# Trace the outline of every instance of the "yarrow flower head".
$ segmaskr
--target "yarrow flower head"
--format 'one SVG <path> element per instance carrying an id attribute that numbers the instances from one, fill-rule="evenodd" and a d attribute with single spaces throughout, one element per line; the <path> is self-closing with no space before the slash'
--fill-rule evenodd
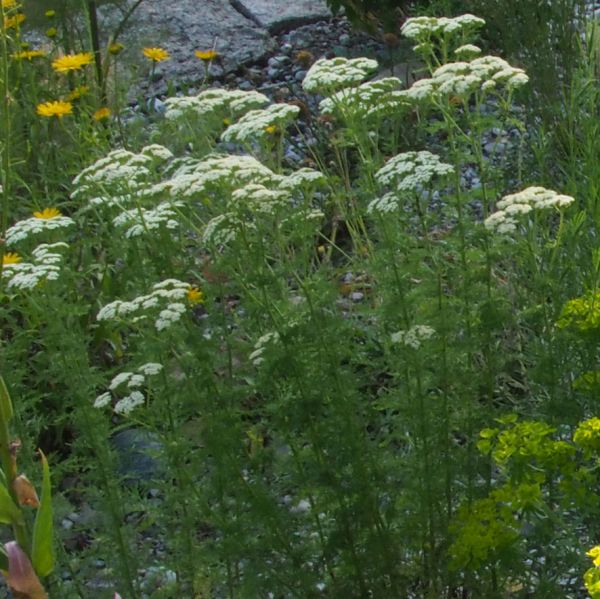
<path id="1" fill-rule="evenodd" d="M 5 235 L 6 245 L 10 246 L 36 235 L 47 232 L 72 226 L 75 224 L 71 218 L 63 216 L 55 208 L 48 208 L 36 213 L 41 216 L 36 216 L 17 222 L 7 230 Z"/>
<path id="2" fill-rule="evenodd" d="M 170 58 L 169 52 L 162 48 L 158 47 L 147 47 L 142 50 L 143 55 L 155 63 L 164 61 Z"/>
<path id="3" fill-rule="evenodd" d="M 434 40 L 438 40 L 451 35 L 457 36 L 463 39 L 485 25 L 485 20 L 468 13 L 453 18 L 443 17 L 442 18 L 422 16 L 408 19 L 401 28 L 401 32 L 403 36 L 420 44 L 430 43 Z"/>
<path id="4" fill-rule="evenodd" d="M 391 192 L 372 201 L 368 207 L 368 212 L 392 212 L 398 209 L 400 196 L 407 193 L 420 192 L 436 177 L 444 177 L 454 172 L 453 166 L 442 162 L 438 156 L 427 151 L 416 152 L 412 151 L 397 155 L 388 161 L 375 175 L 375 179 L 379 184 L 393 188 Z"/>
<path id="5" fill-rule="evenodd" d="M 149 294 L 137 297 L 130 301 L 117 300 L 108 304 L 101 309 L 97 316 L 97 321 L 128 321 L 132 323 L 137 323 L 150 318 L 154 318 L 154 325 L 157 331 L 162 331 L 179 321 L 188 308 L 183 303 L 187 298 L 191 285 L 176 279 L 168 279 L 154 285 Z"/>
<path id="6" fill-rule="evenodd" d="M 402 330 L 392 334 L 391 337 L 391 342 L 394 344 L 401 344 L 416 350 L 420 348 L 422 344 L 422 342 L 430 339 L 435 335 L 436 331 L 432 327 L 425 325 L 415 325 L 407 330 Z"/>
<path id="7" fill-rule="evenodd" d="M 61 251 L 69 247 L 64 241 L 52 244 L 41 244 L 32 251 L 32 262 L 23 262 L 19 256 L 13 253 L 5 254 L 3 264 L 2 278 L 7 280 L 6 289 L 32 290 L 37 287 L 43 282 L 57 280 L 60 274 L 60 268 L 63 258 Z"/>
<path id="8" fill-rule="evenodd" d="M 282 103 L 280 104 L 273 104 L 262 110 L 251 110 L 241 117 L 239 121 L 226 129 L 222 136 L 222 141 L 227 142 L 248 143 L 254 140 L 263 138 L 269 135 L 267 130 L 271 125 L 283 130 L 298 116 L 300 110 L 299 106 Z"/>
<path id="9" fill-rule="evenodd" d="M 84 52 L 73 54 L 65 55 L 56 59 L 52 63 L 52 67 L 56 72 L 63 73 L 80 70 L 85 66 L 91 64 L 93 61 L 93 54 L 90 52 Z"/>
<path id="10" fill-rule="evenodd" d="M 73 107 L 70 102 L 58 100 L 59 101 L 52 101 L 38 104 L 36 108 L 36 113 L 40 116 L 61 118 L 72 113 Z"/>
<path id="11" fill-rule="evenodd" d="M 343 88 L 352 87 L 362 82 L 369 75 L 377 69 L 378 65 L 377 61 L 366 58 L 357 58 L 349 59 L 341 57 L 330 59 L 321 59 L 315 62 L 308 71 L 302 83 L 303 89 L 308 92 L 330 95 Z"/>
<path id="12" fill-rule="evenodd" d="M 501 234 L 507 234 L 516 231 L 518 223 L 518 217 L 535 210 L 545 210 L 554 209 L 561 210 L 568 207 L 575 201 L 573 197 L 566 195 L 538 186 L 532 186 L 520 192 L 507 195 L 496 204 L 499 210 L 489 216 L 484 222 L 485 227 L 490 231 Z"/>
<path id="13" fill-rule="evenodd" d="M 117 400 L 113 408 L 115 413 L 123 415 L 127 415 L 132 412 L 135 408 L 145 403 L 146 399 L 144 395 L 139 389 L 147 384 L 147 377 L 151 376 L 155 376 L 161 372 L 163 368 L 162 364 L 158 363 L 147 363 L 142 365 L 134 372 L 122 372 L 113 377 L 109 385 L 109 390 L 96 397 L 94 403 L 94 407 L 100 409 L 112 403 L 115 398 Z"/>

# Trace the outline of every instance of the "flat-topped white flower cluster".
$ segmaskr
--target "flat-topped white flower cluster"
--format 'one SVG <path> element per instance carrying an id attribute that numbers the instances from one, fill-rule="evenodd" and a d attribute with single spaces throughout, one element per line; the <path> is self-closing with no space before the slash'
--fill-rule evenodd
<path id="1" fill-rule="evenodd" d="M 331 59 L 321 59 L 315 62 L 308 71 L 302 83 L 303 89 L 308 92 L 330 95 L 339 90 L 347 87 L 351 87 L 363 81 L 379 67 L 376 60 L 365 58 L 357 58 L 349 59 L 341 57 Z"/>
<path id="2" fill-rule="evenodd" d="M 224 132 L 220 138 L 225 142 L 229 142 L 245 144 L 262 139 L 274 133 L 285 130 L 290 123 L 297 117 L 300 111 L 299 107 L 295 105 L 283 103 L 269 105 L 266 109 L 252 110 L 243 115 L 237 122 L 229 126 Z"/>
<path id="3" fill-rule="evenodd" d="M 151 292 L 128 301 L 116 300 L 103 307 L 97 314 L 97 321 L 128 321 L 133 324 L 150 317 L 154 318 L 154 324 L 157 331 L 161 331 L 168 328 L 174 323 L 180 320 L 186 309 L 184 301 L 188 296 L 191 286 L 187 283 L 174 279 L 168 279 L 152 286 Z"/>
<path id="4" fill-rule="evenodd" d="M 266 106 L 270 101 L 265 95 L 255 91 L 229 90 L 216 88 L 200 91 L 197 95 L 168 98 L 165 102 L 165 119 L 174 120 L 192 114 L 207 120 L 213 118 L 222 120 L 228 118 L 236 118 L 248 111 Z"/>
<path id="5" fill-rule="evenodd" d="M 58 215 L 46 218 L 35 217 L 35 216 L 19 221 L 7 229 L 5 236 L 5 242 L 7 246 L 11 246 L 35 236 L 59 229 L 67 228 L 72 226 L 76 223 L 69 217 L 58 214 Z"/>
<path id="6" fill-rule="evenodd" d="M 147 209 L 142 207 L 125 210 L 112 220 L 114 227 L 128 227 L 125 232 L 125 237 L 128 238 L 138 237 L 145 233 L 157 230 L 164 226 L 167 230 L 174 230 L 179 228 L 176 209 L 183 206 L 183 202 L 176 202 L 171 201 L 159 203 L 154 209 Z"/>
<path id="7" fill-rule="evenodd" d="M 401 344 L 416 350 L 420 348 L 423 341 L 426 341 L 432 338 L 436 333 L 435 329 L 427 325 L 415 325 L 407 330 L 401 330 L 391 335 L 391 342 L 394 344 Z"/>
<path id="8" fill-rule="evenodd" d="M 376 181 L 383 186 L 392 187 L 393 191 L 371 201 L 367 209 L 369 213 L 377 212 L 382 213 L 388 213 L 397 210 L 400 205 L 400 198 L 408 193 L 421 192 L 437 177 L 444 177 L 454 172 L 454 167 L 441 161 L 438 156 L 427 151 L 412 151 L 399 154 L 388 161 L 375 175 Z"/>
<path id="9" fill-rule="evenodd" d="M 151 363 L 142 364 L 135 372 L 122 372 L 113 377 L 109 385 L 109 391 L 103 393 L 95 398 L 94 405 L 95 408 L 102 408 L 112 403 L 114 397 L 118 397 L 118 392 L 126 388 L 127 395 L 120 397 L 114 406 L 114 412 L 118 414 L 125 415 L 129 414 L 138 406 L 144 404 L 146 400 L 144 395 L 139 389 L 146 384 L 146 377 L 158 375 L 163 369 L 162 363 Z"/>
<path id="10" fill-rule="evenodd" d="M 566 195 L 538 186 L 533 186 L 521 191 L 505 196 L 497 203 L 498 211 L 490 215 L 483 223 L 488 230 L 501 234 L 507 234 L 516 231 L 518 223 L 517 217 L 530 213 L 535 210 L 562 209 L 568 207 L 575 201 L 573 197 Z"/>
<path id="11" fill-rule="evenodd" d="M 61 242 L 50 244 L 41 244 L 32 251 L 33 262 L 21 262 L 5 264 L 2 271 L 2 278 L 7 280 L 6 285 L 7 289 L 31 290 L 43 282 L 57 280 L 60 274 L 60 268 L 63 258 L 61 251 L 69 247 L 67 243 Z"/>
<path id="12" fill-rule="evenodd" d="M 404 37 L 422 43 L 429 41 L 434 36 L 446 36 L 456 34 L 467 35 L 485 25 L 485 20 L 472 14 L 467 13 L 453 18 L 443 17 L 435 17 L 421 16 L 408 19 L 401 28 L 401 32 Z"/>

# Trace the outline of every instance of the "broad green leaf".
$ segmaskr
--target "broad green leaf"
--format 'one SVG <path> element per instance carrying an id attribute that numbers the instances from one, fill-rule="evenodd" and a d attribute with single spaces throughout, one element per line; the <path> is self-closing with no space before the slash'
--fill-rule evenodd
<path id="1" fill-rule="evenodd" d="M 13 416 L 13 411 L 11 399 L 3 377 L 0 376 L 0 420 L 7 426 Z"/>
<path id="2" fill-rule="evenodd" d="M 22 522 L 23 518 L 21 511 L 15 503 L 9 493 L 6 487 L 0 484 L 0 523 L 10 524 Z"/>
<path id="3" fill-rule="evenodd" d="M 50 469 L 46 458 L 42 451 L 38 450 L 41 457 L 43 469 L 43 478 L 40 505 L 36 515 L 34 526 L 32 544 L 32 563 L 35 570 L 39 576 L 44 577 L 51 573 L 54 567 L 53 534 L 53 524 L 52 501 L 50 477 Z"/>

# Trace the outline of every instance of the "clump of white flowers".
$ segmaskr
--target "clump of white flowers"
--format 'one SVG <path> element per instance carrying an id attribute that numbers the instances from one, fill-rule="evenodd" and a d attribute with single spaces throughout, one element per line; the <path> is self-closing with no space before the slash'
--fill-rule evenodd
<path id="1" fill-rule="evenodd" d="M 300 109 L 298 106 L 284 103 L 273 104 L 264 109 L 254 110 L 249 111 L 236 122 L 227 128 L 221 137 L 224 142 L 231 142 L 243 144 L 262 139 L 271 134 L 273 129 L 282 131 L 298 116 Z"/>
<path id="2" fill-rule="evenodd" d="M 111 381 L 109 385 L 109 391 L 97 396 L 93 404 L 95 408 L 102 408 L 112 403 L 113 399 L 113 394 L 117 394 L 125 389 L 127 394 L 119 398 L 114 407 L 114 411 L 119 414 L 127 415 L 137 407 L 145 402 L 145 397 L 139 388 L 146 384 L 146 377 L 158 375 L 164 367 L 159 363 L 146 363 L 141 366 L 134 372 L 123 372 L 116 375 Z"/>
<path id="3" fill-rule="evenodd" d="M 253 182 L 262 183 L 275 179 L 273 171 L 251 156 L 225 155 L 211 155 L 202 160 L 184 164 L 177 170 L 169 180 L 159 184 L 163 190 L 167 190 L 174 199 L 199 197 L 216 191 L 222 192 L 226 189 L 232 190 L 242 185 Z"/>
<path id="4" fill-rule="evenodd" d="M 481 54 L 481 48 L 473 44 L 466 44 L 459 47 L 454 50 L 454 54 L 459 58 L 464 59 L 468 59 L 473 58 Z"/>
<path id="5" fill-rule="evenodd" d="M 400 196 L 413 192 L 420 192 L 436 177 L 444 177 L 454 172 L 454 166 L 442 162 L 438 156 L 427 151 L 412 151 L 397 155 L 388 161 L 375 175 L 375 179 L 380 185 L 393 188 L 392 192 L 385 194 L 382 198 L 377 198 L 370 203 L 367 209 L 369 213 L 375 212 L 386 213 L 392 212 L 398 209 Z"/>
<path id="6" fill-rule="evenodd" d="M 355 86 L 363 81 L 378 68 L 378 61 L 362 57 L 350 59 L 338 57 L 331 59 L 321 59 L 315 62 L 308 71 L 302 83 L 303 89 L 311 93 L 319 93 L 323 95 L 330 95 L 343 88 Z"/>
<path id="7" fill-rule="evenodd" d="M 192 288 L 190 284 L 174 279 L 168 279 L 154 285 L 149 294 L 137 297 L 130 301 L 117 300 L 108 304 L 101 309 L 97 316 L 97 321 L 128 321 L 132 323 L 137 323 L 150 317 L 154 319 L 154 324 L 157 331 L 161 331 L 168 328 L 174 323 L 180 320 L 186 309 L 185 301 Z"/>
<path id="8" fill-rule="evenodd" d="M 33 262 L 18 262 L 5 264 L 2 271 L 2 278 L 7 280 L 6 287 L 9 289 L 30 290 L 35 288 L 41 283 L 45 281 L 50 281 L 58 279 L 63 256 L 60 252 L 69 246 L 63 242 L 58 242 L 51 244 L 42 244 L 36 247 L 32 252 Z"/>
<path id="9" fill-rule="evenodd" d="M 262 184 L 250 183 L 236 190 L 232 194 L 232 202 L 237 203 L 242 208 L 248 208 L 252 211 L 261 213 L 272 214 L 279 208 L 289 205 L 290 196 L 289 192 L 282 190 L 275 190 L 269 189 Z"/>
<path id="10" fill-rule="evenodd" d="M 211 219 L 205 226 L 202 236 L 202 240 L 203 244 L 208 246 L 223 247 L 230 243 L 236 238 L 239 231 L 244 227 L 255 227 L 250 223 L 245 223 L 232 212 L 221 214 Z"/>
<path id="11" fill-rule="evenodd" d="M 391 335 L 391 342 L 394 344 L 401 344 L 416 350 L 420 348 L 423 342 L 432 338 L 436 332 L 432 327 L 425 325 L 415 325 L 407 330 L 401 330 Z"/>
<path id="12" fill-rule="evenodd" d="M 213 119 L 221 121 L 226 118 L 237 118 L 250 110 L 262 108 L 270 103 L 269 99 L 265 95 L 255 91 L 230 90 L 213 88 L 202 91 L 194 96 L 188 96 L 168 98 L 165 102 L 165 117 L 170 120 L 175 120 L 183 116 L 196 115 L 205 120 Z"/>
<path id="13" fill-rule="evenodd" d="M 485 20 L 468 13 L 453 18 L 443 17 L 432 17 L 422 16 L 408 19 L 401 28 L 401 33 L 407 38 L 422 44 L 429 42 L 434 38 L 448 37 L 450 35 L 459 35 L 464 38 L 486 24 Z"/>
<path id="14" fill-rule="evenodd" d="M 152 209 L 146 209 L 142 207 L 126 210 L 113 219 L 113 226 L 118 227 L 128 226 L 125 232 L 125 238 L 131 238 L 140 236 L 162 228 L 169 230 L 173 230 L 179 228 L 179 222 L 177 216 L 176 208 L 183 206 L 183 202 L 163 202 Z"/>
<path id="15" fill-rule="evenodd" d="M 498 211 L 489 216 L 483 223 L 488 230 L 501 234 L 507 234 L 515 231 L 518 224 L 517 218 L 534 210 L 562 209 L 567 207 L 575 201 L 573 197 L 566 195 L 538 186 L 533 186 L 516 193 L 504 196 L 497 204 Z"/>
<path id="16" fill-rule="evenodd" d="M 388 77 L 379 80 L 367 82 L 355 87 L 346 88 L 339 91 L 320 102 L 319 107 L 322 114 L 335 114 L 347 119 L 354 118 L 377 117 L 395 112 L 409 104 L 405 96 L 398 93 L 402 86 L 402 82 L 397 77 Z"/>
<path id="17" fill-rule="evenodd" d="M 5 236 L 5 242 L 8 247 L 35 236 L 44 233 L 73 226 L 76 223 L 69 217 L 63 216 L 56 210 L 50 210 L 50 216 L 35 216 L 19 221 L 7 229 Z"/>
<path id="18" fill-rule="evenodd" d="M 399 93 L 410 99 L 417 101 L 425 99 L 430 99 L 440 96 L 449 96 L 466 98 L 473 93 L 490 93 L 497 90 L 503 86 L 511 91 L 525 85 L 529 79 L 524 70 L 510 65 L 507 61 L 495 56 L 486 56 L 473 59 L 469 62 L 465 61 L 451 62 L 438 67 L 433 73 L 431 77 L 416 81 L 409 89 Z"/>
<path id="19" fill-rule="evenodd" d="M 259 338 L 254 346 L 254 351 L 250 353 L 249 358 L 253 365 L 257 366 L 264 362 L 264 354 L 269 346 L 279 343 L 280 337 L 278 332 L 269 332 Z"/>

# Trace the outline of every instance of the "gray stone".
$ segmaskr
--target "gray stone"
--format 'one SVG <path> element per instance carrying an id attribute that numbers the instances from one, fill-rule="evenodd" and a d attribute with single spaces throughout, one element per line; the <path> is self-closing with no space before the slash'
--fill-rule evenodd
<path id="1" fill-rule="evenodd" d="M 297 82 L 302 82 L 306 75 L 307 71 L 305 70 L 299 70 L 295 73 L 294 78 Z"/>
<path id="2" fill-rule="evenodd" d="M 332 15 L 326 4 L 325 0 L 296 0 L 292 2 L 285 0 L 230 0 L 232 5 L 244 15 L 258 25 L 265 28 L 271 33 L 277 33 L 283 30 L 330 18 Z"/>
<path id="3" fill-rule="evenodd" d="M 346 46 L 350 45 L 351 39 L 349 34 L 345 33 L 339 37 L 339 43 L 345 46 Z"/>

